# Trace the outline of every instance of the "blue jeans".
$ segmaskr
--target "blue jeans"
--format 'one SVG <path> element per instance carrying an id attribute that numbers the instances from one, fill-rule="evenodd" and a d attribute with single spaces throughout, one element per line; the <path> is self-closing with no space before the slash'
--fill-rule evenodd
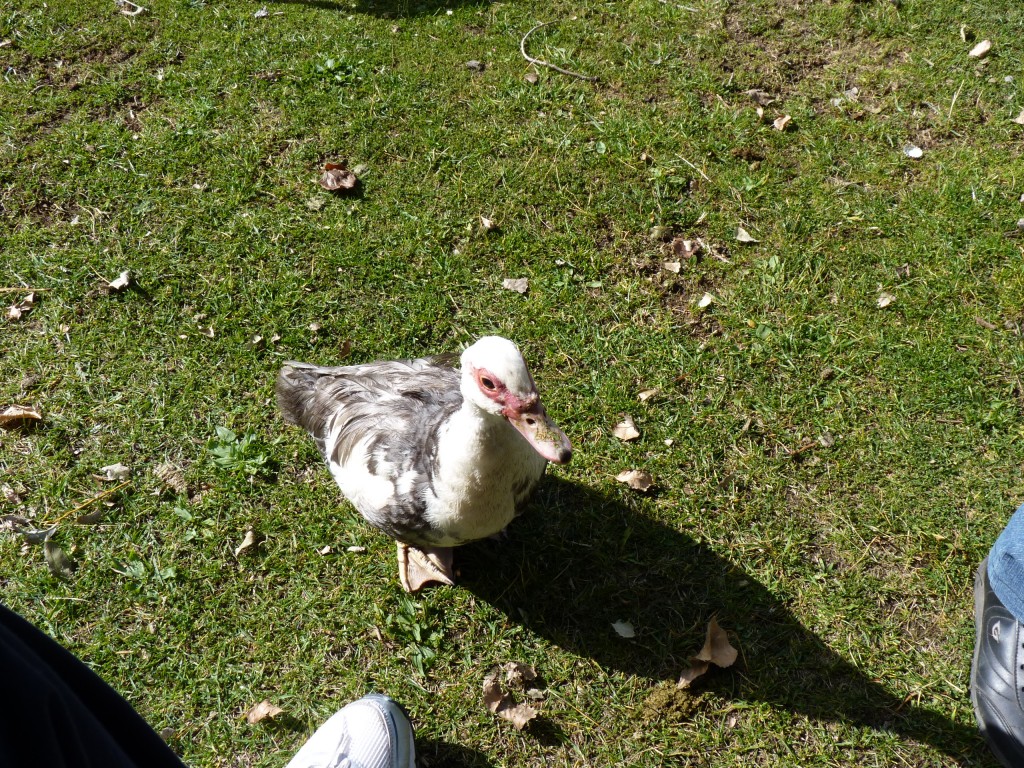
<path id="1" fill-rule="evenodd" d="M 991 587 L 1004 606 L 1020 621 L 1024 621 L 1024 504 L 1013 515 L 991 549 L 988 558 L 988 576 Z"/>

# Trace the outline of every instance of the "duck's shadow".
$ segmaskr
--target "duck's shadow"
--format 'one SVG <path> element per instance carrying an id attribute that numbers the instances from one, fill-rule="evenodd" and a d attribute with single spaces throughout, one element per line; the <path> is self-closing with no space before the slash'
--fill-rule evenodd
<path id="1" fill-rule="evenodd" d="M 732 634 L 742 655 L 734 668 L 707 675 L 700 685 L 729 700 L 761 701 L 818 719 L 884 729 L 931 745 L 956 759 L 969 759 L 972 764 L 995 765 L 972 724 L 955 722 L 934 711 L 909 704 L 840 656 L 797 620 L 784 600 L 738 566 L 687 535 L 648 518 L 637 509 L 583 487 L 549 477 L 524 516 L 511 526 L 506 540 L 481 542 L 459 549 L 460 585 L 540 636 L 609 668 L 655 680 L 674 680 L 703 642 L 706 625 L 713 614 Z M 610 624 L 619 620 L 631 622 L 638 632 L 634 641 L 617 637 Z"/>

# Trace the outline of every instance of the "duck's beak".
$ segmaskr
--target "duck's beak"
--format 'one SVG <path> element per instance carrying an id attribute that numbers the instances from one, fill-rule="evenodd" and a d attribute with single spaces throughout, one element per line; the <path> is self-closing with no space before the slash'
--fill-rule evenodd
<path id="1" fill-rule="evenodd" d="M 572 447 L 568 438 L 555 422 L 548 417 L 543 406 L 538 403 L 528 409 L 520 412 L 505 413 L 509 422 L 531 445 L 540 455 L 552 463 L 561 464 L 568 464 L 572 457 Z"/>

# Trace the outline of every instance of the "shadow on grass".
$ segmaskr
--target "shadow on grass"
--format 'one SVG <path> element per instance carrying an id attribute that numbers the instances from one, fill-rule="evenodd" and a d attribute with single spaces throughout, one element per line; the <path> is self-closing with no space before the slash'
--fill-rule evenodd
<path id="1" fill-rule="evenodd" d="M 466 6 L 478 6 L 485 7 L 491 4 L 486 0 L 358 0 L 355 5 L 337 0 L 270 0 L 271 5 L 300 5 L 324 10 L 350 14 L 356 11 L 386 18 L 399 18 L 438 14 L 450 9 Z"/>
<path id="2" fill-rule="evenodd" d="M 492 768 L 493 764 L 488 760 L 484 754 L 470 748 L 445 742 L 416 737 L 416 750 L 417 764 L 425 768 Z"/>
<path id="3" fill-rule="evenodd" d="M 741 568 L 685 534 L 650 519 L 621 502 L 568 482 L 548 479 L 525 515 L 510 527 L 507 541 L 486 541 L 461 548 L 457 553 L 461 585 L 532 631 L 607 668 L 659 681 L 676 679 L 690 657 L 702 646 L 706 626 L 713 613 L 732 634 L 742 655 L 731 670 L 711 670 L 698 687 L 729 700 L 761 701 L 818 719 L 871 727 L 923 742 L 955 758 L 969 758 L 973 764 L 995 764 L 973 726 L 955 722 L 931 710 L 910 704 L 842 658 L 795 618 L 785 601 Z M 631 621 L 638 630 L 637 640 L 621 640 L 610 627 L 617 620 Z"/>

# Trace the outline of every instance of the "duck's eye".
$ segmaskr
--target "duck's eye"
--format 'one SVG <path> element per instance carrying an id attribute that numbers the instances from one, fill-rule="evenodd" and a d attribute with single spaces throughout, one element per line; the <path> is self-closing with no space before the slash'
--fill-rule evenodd
<path id="1" fill-rule="evenodd" d="M 489 390 L 494 390 L 496 387 L 493 381 L 488 378 L 482 377 L 480 381 L 485 388 Z"/>
<path id="2" fill-rule="evenodd" d="M 526 421 L 527 425 L 532 426 L 534 426 L 536 423 L 535 419 L 527 417 L 525 421 Z"/>

